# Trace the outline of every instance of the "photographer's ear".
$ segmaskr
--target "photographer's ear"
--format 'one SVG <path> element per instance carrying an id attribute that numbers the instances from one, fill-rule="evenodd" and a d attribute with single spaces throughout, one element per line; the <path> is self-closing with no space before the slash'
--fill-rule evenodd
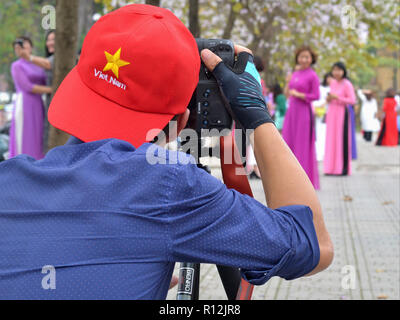
<path id="1" fill-rule="evenodd" d="M 178 119 L 177 120 L 177 133 L 179 137 L 180 132 L 185 128 L 188 120 L 189 119 L 190 111 L 189 109 L 186 109 L 184 113 L 179 115 Z"/>
<path id="2" fill-rule="evenodd" d="M 178 137 L 180 133 L 186 126 L 188 119 L 189 119 L 190 111 L 189 109 L 186 109 L 184 113 L 178 115 L 178 117 L 174 123 L 173 127 L 170 127 L 167 137 L 166 141 L 167 143 L 173 141 Z"/>
<path id="3" fill-rule="evenodd" d="M 222 60 L 221 58 L 208 49 L 205 49 L 201 51 L 201 58 L 208 70 L 209 70 L 212 72 L 214 69 Z"/>

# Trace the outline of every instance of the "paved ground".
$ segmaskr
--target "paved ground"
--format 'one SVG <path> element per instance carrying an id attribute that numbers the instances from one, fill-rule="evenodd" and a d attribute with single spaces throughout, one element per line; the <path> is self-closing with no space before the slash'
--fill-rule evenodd
<path id="1" fill-rule="evenodd" d="M 400 222 L 399 218 L 400 178 L 400 147 L 377 147 L 372 144 L 367 144 L 357 135 L 358 159 L 353 162 L 353 175 L 349 177 L 333 177 L 320 175 L 322 190 L 318 192 L 323 209 L 326 223 L 335 247 L 335 257 L 331 266 L 323 272 L 311 277 L 288 281 L 275 277 L 262 286 L 255 287 L 252 298 L 257 300 L 290 299 L 400 299 L 400 274 L 399 270 L 400 258 Z M 215 266 L 204 264 L 201 266 L 200 299 L 227 299 Z M 265 204 L 261 182 L 250 180 L 255 198 Z M 168 294 L 168 299 L 176 299 L 176 286 Z M 219 169 L 213 166 L 213 175 L 220 177 Z M 320 172 L 322 172 L 322 163 L 320 163 Z M 174 274 L 177 274 L 178 263 Z"/>

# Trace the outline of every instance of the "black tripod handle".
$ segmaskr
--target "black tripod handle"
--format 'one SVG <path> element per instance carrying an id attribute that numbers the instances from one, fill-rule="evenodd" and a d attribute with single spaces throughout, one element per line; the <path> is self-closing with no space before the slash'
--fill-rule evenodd
<path id="1" fill-rule="evenodd" d="M 199 300 L 199 288 L 200 268 L 200 264 L 196 263 L 189 263 L 185 262 L 180 264 L 179 273 L 179 278 L 177 295 L 176 300 Z"/>

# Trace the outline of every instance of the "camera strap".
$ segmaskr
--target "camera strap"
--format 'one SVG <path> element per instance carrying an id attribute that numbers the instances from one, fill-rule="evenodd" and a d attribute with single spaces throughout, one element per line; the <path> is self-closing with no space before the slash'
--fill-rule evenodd
<path id="1" fill-rule="evenodd" d="M 247 194 L 253 198 L 253 194 L 244 168 L 240 160 L 240 154 L 234 139 L 234 134 L 226 136 L 220 136 L 220 156 L 222 176 L 225 184 L 228 188 L 234 189 L 243 194 Z M 249 283 L 242 278 L 236 295 L 236 300 L 250 300 L 251 298 L 254 286 Z M 231 157 L 228 160 L 225 156 Z"/>

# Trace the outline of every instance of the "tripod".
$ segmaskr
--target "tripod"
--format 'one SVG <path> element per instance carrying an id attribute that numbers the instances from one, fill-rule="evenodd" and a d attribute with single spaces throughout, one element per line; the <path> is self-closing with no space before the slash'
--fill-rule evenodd
<path id="1" fill-rule="evenodd" d="M 228 136 L 221 136 L 219 140 L 221 168 L 223 179 L 228 188 L 233 188 L 240 192 L 253 197 L 253 195 L 242 163 L 238 163 L 234 160 L 240 158 L 239 152 L 233 135 L 229 134 Z M 228 299 L 231 300 L 250 300 L 253 290 L 253 286 L 241 278 L 239 269 L 226 266 L 217 265 L 218 272 Z M 200 263 L 196 263 L 185 262 L 180 264 L 177 300 L 199 300 Z M 225 161 L 226 150 L 229 150 L 232 161 Z M 199 156 L 197 152 L 196 159 L 198 167 L 205 169 L 203 165 L 199 162 Z M 198 139 L 198 150 L 201 150 L 201 140 Z M 244 146 L 246 145 L 244 140 Z"/>

